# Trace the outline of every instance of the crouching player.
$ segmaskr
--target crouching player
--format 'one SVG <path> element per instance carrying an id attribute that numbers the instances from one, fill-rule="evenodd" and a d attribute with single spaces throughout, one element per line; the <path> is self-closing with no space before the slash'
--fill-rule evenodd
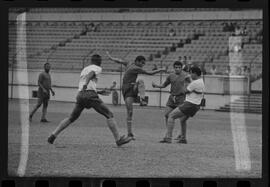
<path id="1" fill-rule="evenodd" d="M 183 123 L 182 124 L 182 136 L 181 134 L 182 141 L 178 143 L 187 143 L 186 138 L 186 121 L 187 121 L 189 117 L 193 117 L 197 112 L 200 108 L 201 101 L 203 97 L 203 94 L 205 90 L 205 88 L 203 80 L 201 77 L 201 71 L 199 67 L 193 66 L 190 70 L 192 81 L 187 87 L 186 93 L 186 97 L 184 103 L 180 105 L 171 112 L 168 117 L 167 130 L 166 136 L 163 140 L 164 143 L 170 143 L 172 142 L 172 138 L 175 120 L 179 118 Z"/>
<path id="2" fill-rule="evenodd" d="M 48 141 L 51 145 L 59 134 L 79 117 L 81 113 L 85 108 L 89 109 L 93 107 L 96 111 L 102 115 L 107 118 L 107 124 L 113 135 L 116 142 L 117 146 L 120 146 L 127 143 L 131 141 L 131 138 L 123 136 L 120 136 L 117 129 L 117 125 L 114 119 L 113 113 L 109 109 L 103 102 L 99 97 L 98 94 L 102 94 L 104 95 L 108 94 L 105 90 L 99 91 L 96 90 L 96 84 L 98 79 L 98 75 L 102 72 L 101 63 L 101 56 L 96 54 L 91 57 L 91 64 L 83 69 L 80 76 L 79 85 L 79 91 L 76 98 L 76 104 L 70 116 L 61 121 L 59 125 L 52 133 L 49 137 Z"/>

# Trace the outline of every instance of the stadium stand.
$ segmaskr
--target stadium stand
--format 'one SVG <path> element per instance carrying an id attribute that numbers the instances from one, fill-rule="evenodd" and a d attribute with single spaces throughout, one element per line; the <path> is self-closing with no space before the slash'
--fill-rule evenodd
<path id="1" fill-rule="evenodd" d="M 101 13 L 110 12 L 155 12 L 169 12 L 188 11 L 223 11 L 230 10 L 227 8 L 32 8 L 28 10 L 31 13 L 79 13 L 98 12 L 103 12 Z"/>
<path id="2" fill-rule="evenodd" d="M 180 56 L 191 56 L 193 64 L 204 65 L 207 73 L 214 62 L 220 74 L 224 74 L 225 69 L 228 64 L 234 60 L 234 57 L 228 55 L 229 37 L 234 35 L 234 29 L 229 31 L 224 29 L 226 24 L 231 24 L 232 20 L 223 20 L 221 21 L 151 21 L 126 21 L 104 22 L 60 22 L 52 21 L 26 22 L 26 37 L 28 68 L 41 68 L 44 62 L 48 60 L 52 63 L 55 69 L 71 69 L 78 70 L 83 67 L 83 63 L 91 52 L 105 53 L 107 49 L 114 55 L 125 59 L 131 61 L 138 55 L 145 55 L 149 61 L 147 64 L 146 69 L 152 68 L 154 64 L 169 66 Z M 242 54 L 245 66 L 251 64 L 251 71 L 257 74 L 261 73 L 262 68 L 262 56 L 257 54 L 262 54 L 262 20 L 233 20 L 234 26 L 246 27 L 247 33 L 242 36 Z M 12 63 L 15 52 L 15 47 L 20 48 L 20 43 L 15 39 L 21 34 L 16 31 L 17 26 L 14 22 L 10 21 L 9 40 L 9 46 L 10 50 L 9 57 L 9 62 Z M 119 67 L 111 64 L 108 59 L 104 58 L 104 71 L 119 71 Z M 20 67 L 18 62 L 16 67 Z M 172 35 L 169 33 L 173 31 Z"/>

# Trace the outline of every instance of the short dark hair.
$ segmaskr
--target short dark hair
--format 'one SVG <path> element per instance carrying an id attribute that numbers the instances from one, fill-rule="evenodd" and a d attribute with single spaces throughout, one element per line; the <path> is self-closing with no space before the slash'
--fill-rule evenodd
<path id="1" fill-rule="evenodd" d="M 101 65 L 101 56 L 97 54 L 93 54 L 95 55 L 92 55 L 91 59 L 91 63 L 92 63 L 99 66 Z"/>
<path id="2" fill-rule="evenodd" d="M 136 62 L 139 61 L 137 62 L 146 61 L 145 57 L 140 55 L 141 56 L 137 56 L 135 59 L 135 63 Z"/>
<path id="3" fill-rule="evenodd" d="M 48 63 L 47 61 L 44 65 L 45 68 L 46 65 L 50 65 L 49 61 Z"/>
<path id="4" fill-rule="evenodd" d="M 190 73 L 194 73 L 198 76 L 201 76 L 201 69 L 200 68 L 196 66 L 192 66 L 190 69 Z"/>
<path id="5" fill-rule="evenodd" d="M 183 66 L 183 64 L 179 61 L 175 61 L 173 65 L 173 67 L 178 66 L 184 67 Z"/>

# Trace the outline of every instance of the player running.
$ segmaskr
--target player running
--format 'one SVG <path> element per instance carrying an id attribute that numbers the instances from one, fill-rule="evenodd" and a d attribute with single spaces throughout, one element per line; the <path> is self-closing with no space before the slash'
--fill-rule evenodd
<path id="1" fill-rule="evenodd" d="M 37 97 L 38 95 L 38 100 L 36 105 L 33 109 L 29 116 L 29 121 L 31 122 L 34 114 L 42 104 L 43 104 L 41 120 L 39 121 L 45 123 L 49 122 L 46 118 L 48 104 L 50 97 L 50 90 L 52 94 L 54 97 L 55 93 L 51 87 L 51 77 L 49 73 L 50 69 L 51 68 L 50 63 L 45 63 L 44 66 L 44 72 L 40 73 L 38 79 L 38 83 L 39 89 L 38 87 L 38 92 Z"/>
<path id="2" fill-rule="evenodd" d="M 190 70 L 192 80 L 194 80 L 187 86 L 186 93 L 186 98 L 184 102 L 184 103 L 177 107 L 170 113 L 168 117 L 167 130 L 166 136 L 163 140 L 164 143 L 171 143 L 172 141 L 172 137 L 175 119 L 179 118 L 182 122 L 182 124 L 184 128 L 182 128 L 182 137 L 183 143 L 187 143 L 186 138 L 186 121 L 187 121 L 189 117 L 193 117 L 197 112 L 200 108 L 201 101 L 203 97 L 203 94 L 205 90 L 205 88 L 203 80 L 201 77 L 201 71 L 199 67 L 193 66 Z"/>
<path id="3" fill-rule="evenodd" d="M 135 140 L 134 133 L 133 135 L 132 128 L 133 107 L 134 99 L 137 97 L 138 91 L 136 88 L 141 87 L 141 86 L 137 84 L 141 82 L 141 81 L 136 82 L 136 81 L 138 74 L 154 75 L 155 74 L 162 72 L 166 72 L 166 68 L 150 71 L 146 71 L 142 69 L 145 64 L 146 59 L 142 56 L 137 56 L 135 60 L 135 62 L 128 62 L 122 59 L 112 57 L 109 53 L 108 51 L 107 54 L 109 58 L 109 59 L 117 63 L 122 64 L 127 67 L 123 78 L 122 92 L 124 99 L 127 111 L 127 131 L 128 137 L 130 137 L 134 140 Z"/>
<path id="4" fill-rule="evenodd" d="M 169 85 L 171 85 L 170 94 L 170 95 L 167 102 L 165 110 L 165 123 L 167 128 L 168 118 L 170 112 L 183 103 L 185 99 L 185 95 L 186 85 L 190 83 L 191 81 L 190 75 L 182 70 L 182 63 L 178 61 L 175 61 L 173 65 L 174 69 L 174 72 L 170 74 L 162 85 L 158 85 L 153 82 L 152 84 L 153 88 L 164 88 L 168 86 Z M 180 143 L 184 143 L 185 141 L 182 136 L 183 132 L 175 139 Z M 180 118 L 181 128 L 182 132 L 186 125 L 185 123 L 186 122 L 181 119 Z M 165 140 L 161 140 L 160 143 L 167 143 L 163 141 Z M 168 135 L 164 136 L 167 137 L 167 136 Z"/>
<path id="5" fill-rule="evenodd" d="M 98 75 L 102 72 L 101 63 L 102 60 L 100 55 L 95 54 L 91 58 L 91 64 L 83 69 L 80 76 L 78 93 L 76 99 L 76 104 L 72 112 L 69 117 L 62 120 L 56 129 L 52 133 L 47 140 L 51 145 L 55 141 L 56 137 L 66 128 L 78 118 L 83 110 L 93 108 L 99 113 L 103 115 L 103 116 L 107 118 L 107 124 L 113 135 L 116 142 L 117 146 L 120 146 L 127 143 L 131 141 L 131 138 L 123 136 L 120 136 L 117 129 L 117 125 L 114 119 L 113 113 L 109 109 L 103 102 L 99 97 L 98 94 L 106 95 L 110 94 L 105 91 L 106 90 L 97 91 L 96 86 L 98 79 Z"/>

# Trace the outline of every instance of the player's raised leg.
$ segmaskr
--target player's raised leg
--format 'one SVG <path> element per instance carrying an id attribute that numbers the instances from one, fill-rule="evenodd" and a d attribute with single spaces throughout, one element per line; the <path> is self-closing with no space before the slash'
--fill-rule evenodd
<path id="1" fill-rule="evenodd" d="M 140 105 L 142 106 L 146 106 L 147 104 L 145 97 L 145 85 L 143 80 L 139 79 L 137 82 L 137 86 L 138 92 L 140 99 Z"/>

